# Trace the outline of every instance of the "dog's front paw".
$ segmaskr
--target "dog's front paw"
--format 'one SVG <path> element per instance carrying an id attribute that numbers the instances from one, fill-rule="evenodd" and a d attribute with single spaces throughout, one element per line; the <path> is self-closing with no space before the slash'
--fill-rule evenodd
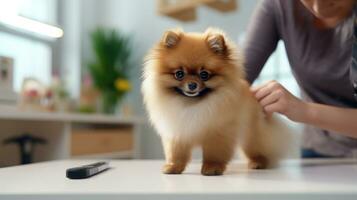
<path id="1" fill-rule="evenodd" d="M 163 173 L 166 174 L 180 174 L 184 171 L 185 167 L 184 165 L 178 164 L 165 164 L 162 170 Z"/>
<path id="2" fill-rule="evenodd" d="M 204 162 L 201 169 L 201 174 L 204 175 L 209 176 L 213 176 L 222 175 L 225 170 L 226 166 L 226 164 L 225 163 L 213 162 Z"/>
<path id="3" fill-rule="evenodd" d="M 251 169 L 267 169 L 268 167 L 268 159 L 267 161 L 266 157 L 262 156 L 257 156 L 252 158 L 251 158 L 248 163 L 248 168 Z"/>

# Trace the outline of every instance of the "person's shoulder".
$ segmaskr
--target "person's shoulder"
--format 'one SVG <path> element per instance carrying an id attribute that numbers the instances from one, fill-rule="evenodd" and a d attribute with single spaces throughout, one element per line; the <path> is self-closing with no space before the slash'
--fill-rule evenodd
<path id="1" fill-rule="evenodd" d="M 295 6 L 296 2 L 295 1 L 297 0 L 261 0 L 260 3 L 266 7 L 282 10 L 289 10 Z"/>
<path id="2" fill-rule="evenodd" d="M 278 13 L 280 14 L 284 12 L 291 11 L 295 4 L 295 1 L 293 0 L 260 0 L 260 2 L 259 3 L 261 8 L 266 10 L 270 12 Z"/>
<path id="3" fill-rule="evenodd" d="M 284 20 L 288 20 L 293 19 L 293 16 L 296 12 L 297 4 L 299 3 L 295 0 L 261 0 L 260 3 L 260 5 L 261 9 L 266 11 L 266 12 L 274 14 L 275 18 L 279 21 Z"/>
<path id="4" fill-rule="evenodd" d="M 271 4 L 275 6 L 290 6 L 296 3 L 294 2 L 297 0 L 261 0 L 262 2 Z"/>

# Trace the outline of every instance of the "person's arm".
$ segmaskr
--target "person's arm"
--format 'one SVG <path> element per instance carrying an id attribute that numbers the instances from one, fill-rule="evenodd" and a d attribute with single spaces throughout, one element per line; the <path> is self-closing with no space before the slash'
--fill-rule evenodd
<path id="1" fill-rule="evenodd" d="M 282 114 L 294 121 L 309 124 L 324 129 L 338 132 L 346 136 L 357 138 L 357 109 L 349 108 L 344 108 L 314 103 L 305 102 L 299 99 L 286 90 L 282 85 L 275 81 L 271 81 L 256 88 L 252 89 L 252 91 L 264 110 L 269 115 L 275 112 Z"/>
<path id="2" fill-rule="evenodd" d="M 247 31 L 245 34 L 245 41 L 243 47 L 243 51 L 245 58 L 245 70 L 247 75 L 247 79 L 250 84 L 257 78 L 267 60 L 272 53 L 276 48 L 278 42 L 280 38 L 277 23 L 278 20 L 275 12 L 277 12 L 275 0 L 264 0 L 259 2 L 249 23 Z"/>

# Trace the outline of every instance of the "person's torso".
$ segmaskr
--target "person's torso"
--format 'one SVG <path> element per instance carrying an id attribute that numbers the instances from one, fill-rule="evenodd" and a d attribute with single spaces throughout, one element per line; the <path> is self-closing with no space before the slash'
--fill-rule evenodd
<path id="1" fill-rule="evenodd" d="M 306 100 L 319 103 L 341 107 L 357 108 L 357 102 L 353 95 L 354 91 L 349 76 L 350 67 L 352 58 L 353 30 L 353 20 L 354 16 L 349 17 L 333 29 L 326 29 L 322 30 L 315 27 L 313 23 L 313 16 L 298 0 L 276 0 L 276 21 L 280 37 L 284 42 L 290 64 L 294 75 L 299 85 Z M 346 155 L 349 149 L 357 149 L 357 140 L 333 132 L 310 127 L 307 130 L 314 133 L 306 133 L 304 139 L 304 146 L 318 149 L 324 153 L 339 156 Z"/>

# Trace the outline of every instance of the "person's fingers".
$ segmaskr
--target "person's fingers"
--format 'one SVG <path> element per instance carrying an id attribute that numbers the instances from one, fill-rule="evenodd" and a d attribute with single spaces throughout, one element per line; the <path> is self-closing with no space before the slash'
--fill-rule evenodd
<path id="1" fill-rule="evenodd" d="M 270 82 L 265 85 L 258 90 L 255 94 L 256 99 L 258 99 L 258 101 L 259 101 L 271 93 L 275 90 L 278 89 L 279 85 L 279 84 L 274 81 L 273 81 L 271 82 Z"/>
<path id="2" fill-rule="evenodd" d="M 269 81 L 261 85 L 257 86 L 253 86 L 250 88 L 251 92 L 256 93 L 256 92 L 270 84 L 270 83 L 274 81 L 272 80 L 270 81 Z"/>
<path id="3" fill-rule="evenodd" d="M 281 96 L 280 91 L 273 91 L 273 92 L 261 99 L 259 102 L 263 108 L 264 107 L 274 103 L 278 101 Z"/>
<path id="4" fill-rule="evenodd" d="M 257 100 L 259 101 L 263 98 L 268 95 L 273 91 L 270 90 L 272 89 L 267 86 L 266 86 L 262 88 L 260 88 L 260 89 L 256 91 L 254 95 Z"/>
<path id="5" fill-rule="evenodd" d="M 279 114 L 280 110 L 280 106 L 278 102 L 276 102 L 274 103 L 264 107 L 264 112 L 265 112 L 267 116 L 271 115 L 276 112 L 278 112 Z"/>
<path id="6" fill-rule="evenodd" d="M 263 85 L 255 86 L 250 87 L 250 91 L 254 94 L 258 91 L 263 87 L 266 85 L 264 83 Z"/>

